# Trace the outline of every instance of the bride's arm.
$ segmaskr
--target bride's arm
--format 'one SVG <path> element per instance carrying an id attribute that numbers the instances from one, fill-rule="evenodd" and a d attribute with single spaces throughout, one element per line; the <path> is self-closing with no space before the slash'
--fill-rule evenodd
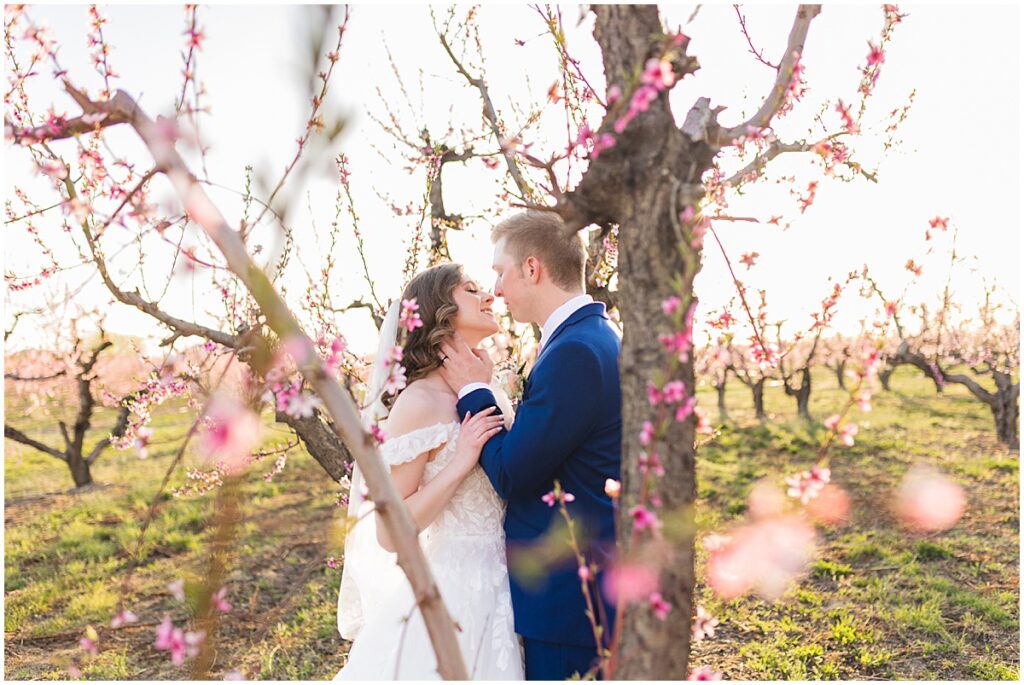
<path id="1" fill-rule="evenodd" d="M 447 504 L 459 486 L 477 463 L 483 444 L 502 428 L 502 416 L 493 415 L 493 407 L 463 420 L 454 458 L 439 474 L 420 487 L 423 473 L 431 453 L 440 448 L 419 455 L 410 461 L 391 467 L 391 474 L 398 491 L 403 498 L 419 532 L 433 521 Z M 413 392 L 400 407 L 397 403 L 388 420 L 389 432 L 396 437 L 416 429 L 439 423 L 435 401 L 431 396 Z M 375 514 L 378 543 L 387 551 L 395 552 L 389 535 L 378 514 Z"/>

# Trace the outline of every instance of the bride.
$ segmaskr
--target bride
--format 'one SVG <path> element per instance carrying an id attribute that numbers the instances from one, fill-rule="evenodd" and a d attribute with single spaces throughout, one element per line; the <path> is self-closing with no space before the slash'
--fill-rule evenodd
<path id="1" fill-rule="evenodd" d="M 460 264 L 440 264 L 415 275 L 400 299 L 417 301 L 423 325 L 407 333 L 402 355 L 408 384 L 395 398 L 379 397 L 388 373 L 383 361 L 396 340 L 400 301 L 393 305 L 383 325 L 369 397 L 378 397 L 363 415 L 367 424 L 386 416 L 385 439 L 379 450 L 420 532 L 420 541 L 447 609 L 457 625 L 457 639 L 471 679 L 516 680 L 524 679 L 523 656 L 514 628 L 503 530 L 504 504 L 477 463 L 482 446 L 504 426 L 502 416 L 489 410 L 459 421 L 456 409 L 457 397 L 439 375 L 442 342 L 458 332 L 472 348 L 499 330 L 491 309 L 494 298 L 463 274 Z M 350 520 L 358 520 L 346 538 L 344 567 L 338 606 L 339 631 L 344 638 L 354 640 L 346 664 L 334 679 L 347 680 L 439 679 L 435 654 L 410 586 L 397 564 L 390 539 L 362 492 L 358 468 L 353 475 L 349 509 Z M 505 421 L 513 415 L 506 398 L 501 398 Z"/>

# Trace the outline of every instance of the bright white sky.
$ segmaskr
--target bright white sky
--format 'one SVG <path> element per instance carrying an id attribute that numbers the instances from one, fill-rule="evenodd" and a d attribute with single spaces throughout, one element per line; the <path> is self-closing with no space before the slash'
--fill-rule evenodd
<path id="1" fill-rule="evenodd" d="M 812 209 L 800 216 L 786 185 L 768 184 L 731 204 L 732 214 L 764 218 L 783 213 L 794 222 L 786 232 L 769 225 L 722 223 L 717 228 L 735 262 L 743 251 L 761 253 L 756 268 L 737 272 L 751 286 L 769 290 L 770 320 L 786 318 L 803 327 L 829 289 L 828 280 L 868 263 L 884 288 L 897 295 L 909 280 L 903 265 L 909 256 L 925 264 L 925 274 L 906 296 L 910 303 L 938 295 L 948 275 L 946 259 L 925 258 L 924 230 L 933 215 L 949 216 L 960 229 L 959 253 L 977 257 L 978 274 L 961 267 L 952 280 L 961 303 L 976 303 L 983 277 L 996 282 L 1016 300 L 1019 288 L 1020 220 L 1020 8 L 1014 5 L 911 6 L 889 49 L 867 123 L 880 121 L 916 88 L 917 98 L 902 132 L 903 145 L 883 160 L 879 184 L 823 182 Z M 374 89 L 379 86 L 410 132 L 425 124 L 440 133 L 450 118 L 476 127 L 481 105 L 440 49 L 425 6 L 355 6 L 329 99 L 351 117 L 338 151 L 347 153 L 371 270 L 382 298 L 397 296 L 412 217 L 395 218 L 378 193 L 401 205 L 423 197 L 423 175 L 404 173 L 387 137 L 365 112 L 384 113 Z M 203 120 L 211 180 L 241 191 L 246 163 L 275 177 L 291 157 L 308 112 L 301 72 L 308 44 L 309 10 L 276 6 L 201 6 L 200 23 L 207 37 L 197 65 L 213 114 Z M 718 119 L 725 125 L 737 124 L 759 105 L 775 74 L 750 56 L 731 5 L 705 6 L 685 29 L 703 68 L 672 91 L 673 108 L 680 120 L 699 95 L 729 108 Z M 150 114 L 168 112 L 180 88 L 183 12 L 180 6 L 107 6 L 105 34 L 115 48 L 110 63 L 122 76 L 114 83 L 136 95 Z M 777 126 L 781 138 L 803 136 L 824 99 L 854 100 L 868 40 L 877 40 L 883 17 L 878 5 L 826 6 L 811 27 L 804 58 L 810 91 L 805 102 Z M 512 124 L 508 103 L 542 102 L 557 76 L 556 54 L 539 15 L 527 6 L 487 6 L 479 14 L 489 84 L 498 107 Z M 89 64 L 85 40 L 87 17 L 85 6 L 33 6 L 29 16 L 48 22 L 61 45 L 60 58 L 76 82 L 95 90 L 100 81 Z M 324 245 L 313 242 L 312 221 L 323 236 L 332 219 L 337 182 L 325 161 L 325 173 L 302 189 L 301 208 L 291 217 L 303 262 L 315 274 Z M 496 207 L 499 176 L 478 161 L 444 168 L 448 210 L 472 216 Z M 779 60 L 796 7 L 772 5 L 745 9 L 753 39 L 770 60 Z M 453 258 L 490 286 L 489 217 L 451 239 Z M 563 6 L 570 48 L 593 85 L 603 91 L 603 74 L 589 16 L 576 28 L 577 7 Z M 335 277 L 336 304 L 345 304 L 365 291 L 348 219 L 343 214 Z M 718 250 L 710 241 L 697 289 L 705 311 L 728 300 L 734 292 Z M 164 301 L 167 311 L 203 320 L 212 302 L 201 280 L 177 277 Z M 35 273 L 43 263 L 39 249 L 10 225 L 5 230 L 5 269 L 21 276 Z M 43 204 L 52 191 L 30 181 L 26 153 L 5 149 L 5 194 L 17 183 Z M 137 335 L 163 335 L 147 316 L 120 305 L 108 309 L 107 329 Z M 376 333 L 362 310 L 341 321 L 354 351 L 373 351 Z M 556 106 L 533 148 L 545 154 L 565 144 L 564 119 Z M 43 76 L 29 89 L 37 110 L 54 101 L 59 111 L 76 112 L 74 105 Z M 841 304 L 836 327 L 851 332 L 871 308 L 852 292 Z M 798 173 L 801 187 L 820 173 L 797 155 L 776 160 L 772 175 Z M 384 51 L 388 45 L 412 95 L 416 122 L 402 102 Z M 675 5 L 662 12 L 669 28 L 687 23 L 694 5 Z M 227 192 L 212 192 L 231 221 L 239 216 L 237 199 Z M 868 138 L 853 151 L 869 165 L 877 158 L 877 139 Z M 101 305 L 110 299 L 97 281 L 82 292 L 82 300 Z M 58 220 L 38 222 L 50 245 L 60 244 Z M 7 298 L 13 310 L 38 302 L 39 292 Z M 129 132 L 111 132 L 110 144 L 123 152 L 131 144 Z M 80 283 L 85 267 L 68 272 L 61 283 Z M 288 284 L 294 296 L 306 287 L 301 278 Z M 147 272 L 147 284 L 159 291 L 163 284 Z M 38 340 L 22 339 L 13 346 L 36 345 Z M 131 257 L 114 265 L 127 272 Z M 834 131 L 836 114 L 824 113 Z"/>

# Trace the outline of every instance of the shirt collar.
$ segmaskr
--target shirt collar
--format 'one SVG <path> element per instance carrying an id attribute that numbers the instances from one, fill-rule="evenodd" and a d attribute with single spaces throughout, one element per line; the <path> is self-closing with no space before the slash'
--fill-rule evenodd
<path id="1" fill-rule="evenodd" d="M 542 327 L 542 333 L 539 347 L 543 347 L 552 334 L 574 313 L 581 308 L 594 302 L 593 298 L 587 294 L 583 294 L 574 297 L 559 306 L 549 317 Z"/>

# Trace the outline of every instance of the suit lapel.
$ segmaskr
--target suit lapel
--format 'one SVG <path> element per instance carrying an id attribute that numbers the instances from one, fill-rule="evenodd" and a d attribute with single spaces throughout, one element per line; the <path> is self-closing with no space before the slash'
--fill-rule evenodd
<path id="1" fill-rule="evenodd" d="M 604 303 L 600 302 L 593 302 L 583 306 L 571 314 L 550 336 L 543 347 L 533 367 L 535 369 L 540 363 L 556 339 L 560 335 L 568 328 L 582 320 L 591 316 L 601 316 L 606 318 L 606 308 Z M 529 383 L 529 376 L 526 382 Z"/>

